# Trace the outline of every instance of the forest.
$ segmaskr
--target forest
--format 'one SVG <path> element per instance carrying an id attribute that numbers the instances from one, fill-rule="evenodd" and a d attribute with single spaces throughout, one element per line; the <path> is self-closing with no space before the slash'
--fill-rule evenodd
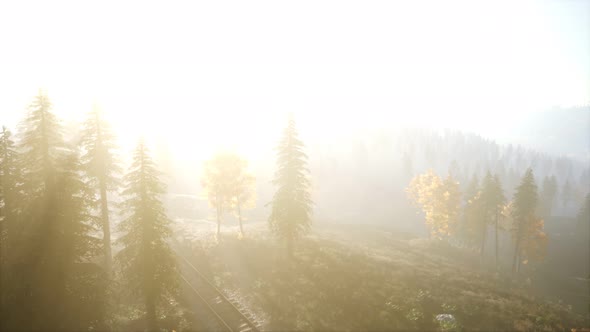
<path id="1" fill-rule="evenodd" d="M 559 331 L 590 332 L 590 0 L 480 1 L 461 0 L 387 1 L 324 0 L 116 1 L 28 0 L 0 2 L 0 331 L 46 332 L 331 331 Z"/>
<path id="2" fill-rule="evenodd" d="M 285 120 L 283 133 L 276 140 L 274 177 L 259 186 L 260 176 L 250 169 L 248 160 L 233 151 L 218 151 L 204 162 L 198 173 L 201 196 L 171 193 L 148 144 L 141 138 L 127 158 L 123 158 L 114 132 L 98 106 L 89 107 L 85 121 L 70 131 L 56 115 L 49 95 L 41 89 L 32 99 L 15 132 L 3 126 L 0 139 L 1 287 L 1 330 L 10 331 L 242 330 L 563 330 L 589 326 L 589 305 L 590 169 L 587 164 L 563 156 L 555 157 L 519 146 L 501 145 L 476 135 L 453 131 L 399 129 L 394 136 L 381 132 L 350 145 L 347 161 L 308 147 L 299 134 L 293 113 Z"/>

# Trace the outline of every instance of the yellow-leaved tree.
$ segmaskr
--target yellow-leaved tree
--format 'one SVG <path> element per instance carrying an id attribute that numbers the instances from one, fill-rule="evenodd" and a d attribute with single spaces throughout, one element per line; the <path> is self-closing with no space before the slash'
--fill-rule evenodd
<path id="1" fill-rule="evenodd" d="M 441 239 L 449 237 L 455 232 L 458 221 L 460 206 L 460 197 L 459 183 L 450 175 L 444 180 L 439 177 L 432 169 L 425 173 L 417 176 L 411 181 L 406 191 L 409 197 L 415 204 L 421 208 L 425 215 L 425 223 L 429 229 L 431 238 L 436 238 Z"/>

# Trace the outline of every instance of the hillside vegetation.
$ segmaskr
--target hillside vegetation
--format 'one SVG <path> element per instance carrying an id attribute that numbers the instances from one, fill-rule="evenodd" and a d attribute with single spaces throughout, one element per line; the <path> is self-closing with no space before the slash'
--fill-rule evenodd
<path id="1" fill-rule="evenodd" d="M 253 311 L 266 318 L 266 330 L 499 330 L 567 330 L 590 325 L 588 318 L 574 314 L 568 306 L 544 301 L 531 295 L 526 281 L 514 281 L 508 276 L 483 272 L 477 267 L 477 256 L 451 247 L 445 243 L 413 238 L 376 229 L 364 230 L 355 226 L 330 227 L 318 229 L 309 237 L 300 242 L 291 261 L 286 258 L 283 247 L 268 239 L 265 231 L 247 232 L 248 236 L 240 239 L 234 234 L 224 234 L 220 241 L 200 239 L 191 243 L 193 259 L 200 269 L 216 283 L 230 292 L 238 292 Z"/>

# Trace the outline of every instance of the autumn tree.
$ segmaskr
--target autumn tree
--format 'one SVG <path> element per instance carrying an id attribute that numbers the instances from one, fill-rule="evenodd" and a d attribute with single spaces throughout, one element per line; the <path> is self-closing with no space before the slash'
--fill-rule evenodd
<path id="1" fill-rule="evenodd" d="M 232 207 L 232 199 L 237 191 L 235 189 L 237 169 L 241 167 L 235 165 L 240 163 L 240 159 L 237 155 L 230 153 L 217 153 L 213 158 L 205 162 L 201 183 L 206 193 L 210 205 L 215 208 L 217 225 L 217 236 L 219 239 L 220 233 L 220 227 L 223 214 L 230 211 Z"/>
<path id="2" fill-rule="evenodd" d="M 170 221 L 166 215 L 161 197 L 165 192 L 165 187 L 159 179 L 160 174 L 157 170 L 144 143 L 140 142 L 134 152 L 132 164 L 128 173 L 124 176 L 123 181 L 124 188 L 122 194 L 125 198 L 121 206 L 125 214 L 125 218 L 119 225 L 119 229 L 122 234 L 117 242 L 123 247 L 116 257 L 125 288 L 130 291 L 131 295 L 140 299 L 146 314 L 147 327 L 151 332 L 158 329 L 158 317 L 157 308 L 165 303 L 169 296 L 176 291 L 178 274 L 174 256 L 167 242 L 171 234 Z"/>
<path id="3" fill-rule="evenodd" d="M 431 170 L 425 173 L 417 176 L 413 179 L 406 190 L 411 200 L 416 204 L 421 207 L 425 215 L 425 220 L 426 224 L 429 229 L 431 237 L 441 239 L 445 237 L 449 237 L 455 231 L 460 209 L 460 194 L 459 185 L 450 175 L 443 180 Z"/>
<path id="4" fill-rule="evenodd" d="M 522 179 L 520 185 L 516 188 L 513 201 L 512 216 L 513 223 L 512 228 L 512 232 L 515 244 L 512 267 L 512 272 L 518 272 L 522 258 L 540 258 L 546 245 L 547 240 L 546 236 L 543 232 L 543 221 L 535 213 L 538 202 L 537 186 L 534 179 L 533 171 L 529 168 Z"/>
<path id="5" fill-rule="evenodd" d="M 241 236 L 244 234 L 242 222 L 243 218 L 242 210 L 245 208 L 250 208 L 254 206 L 256 199 L 256 194 L 255 187 L 256 181 L 254 176 L 247 172 L 247 160 L 238 157 L 234 165 L 234 171 L 231 177 L 232 181 L 230 188 L 230 205 L 232 209 L 236 214 L 238 218 Z"/>
<path id="6" fill-rule="evenodd" d="M 117 190 L 118 185 L 117 176 L 121 171 L 114 157 L 115 143 L 115 138 L 107 122 L 103 120 L 100 110 L 95 104 L 83 126 L 82 146 L 85 152 L 83 156 L 84 167 L 89 180 L 89 186 L 94 189 L 98 195 L 98 199 L 100 214 L 100 221 L 103 234 L 104 263 L 107 271 L 111 271 L 112 258 L 111 241 L 111 229 L 109 219 L 109 209 L 107 192 Z"/>
<path id="7" fill-rule="evenodd" d="M 309 171 L 307 167 L 307 155 L 303 152 L 304 144 L 299 138 L 294 119 L 290 116 L 288 124 L 276 149 L 277 153 L 277 169 L 272 183 L 278 187 L 271 202 L 271 213 L 268 220 L 270 229 L 278 238 L 285 241 L 288 256 L 291 257 L 293 252 L 293 244 L 296 239 L 310 230 L 311 224 L 312 203 L 310 189 Z"/>

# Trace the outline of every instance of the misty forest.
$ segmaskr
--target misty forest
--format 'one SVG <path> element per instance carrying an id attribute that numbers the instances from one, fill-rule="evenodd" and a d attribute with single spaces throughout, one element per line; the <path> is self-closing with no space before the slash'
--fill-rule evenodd
<path id="1" fill-rule="evenodd" d="M 576 26 L 588 26 L 590 3 L 571 1 L 510 5 L 433 4 L 440 17 L 404 2 L 390 5 L 254 5 L 184 7 L 135 6 L 102 10 L 100 5 L 71 5 L 77 17 L 58 11 L 59 6 L 32 11 L 33 30 L 16 21 L 31 9 L 0 5 L 0 22 L 8 22 L 18 36 L 6 42 L 19 52 L 0 55 L 0 331 L 590 331 L 590 87 L 588 62 L 574 60 L 578 51 L 590 56 L 589 34 Z M 487 17 L 506 18 L 505 30 Z M 433 56 L 426 43 L 439 47 Z M 428 15 L 423 25 L 412 20 Z M 455 5 L 474 16 L 463 16 Z M 40 44 L 28 43 L 39 35 Z"/>

